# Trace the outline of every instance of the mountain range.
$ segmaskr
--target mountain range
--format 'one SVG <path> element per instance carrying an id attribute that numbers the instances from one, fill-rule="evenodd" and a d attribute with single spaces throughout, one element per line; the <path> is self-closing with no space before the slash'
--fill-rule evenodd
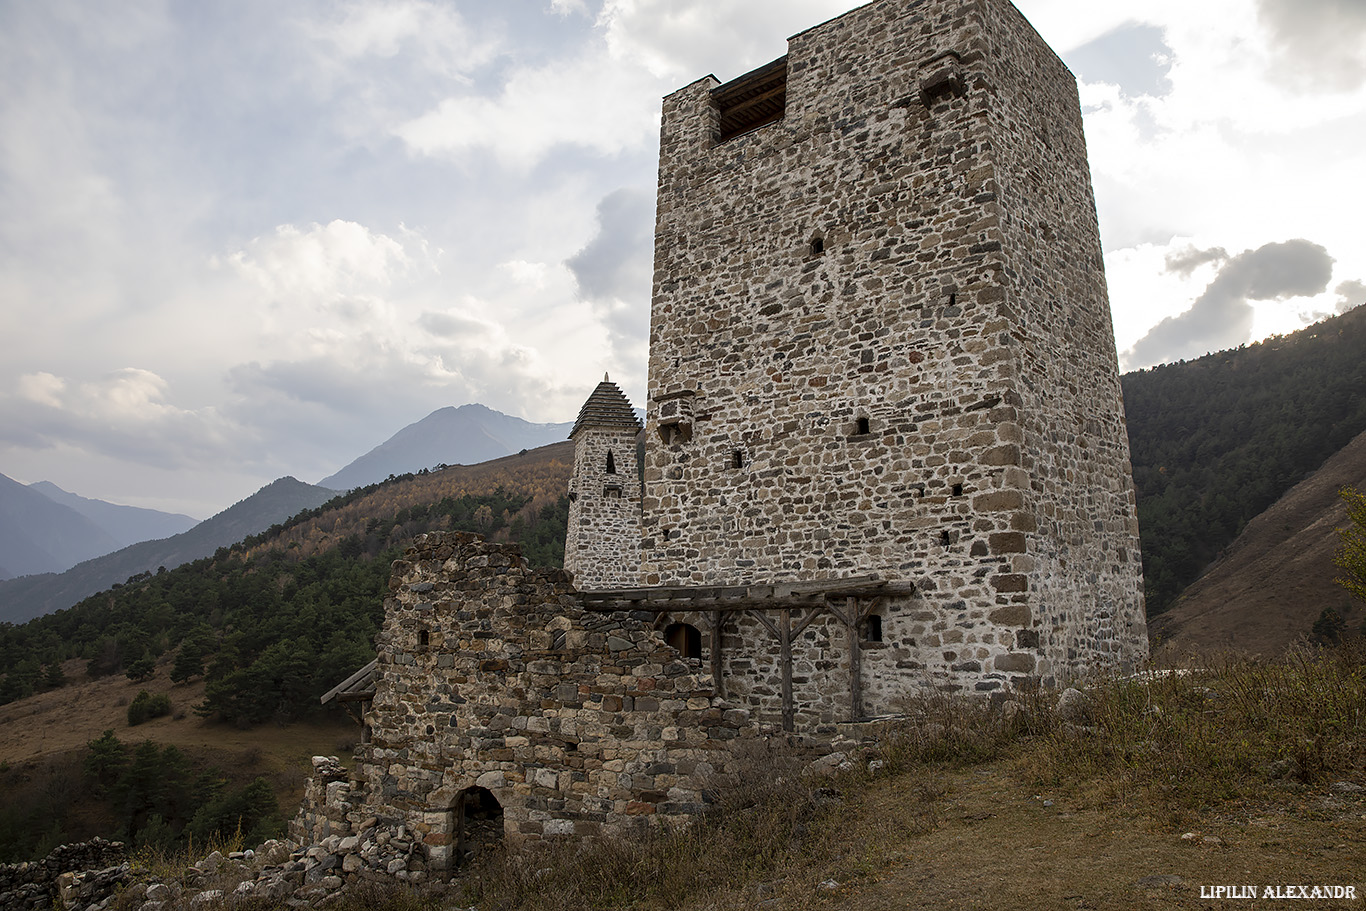
<path id="1" fill-rule="evenodd" d="M 1332 606 L 1356 624 L 1331 582 L 1332 529 L 1339 520 L 1333 484 L 1354 483 L 1351 469 L 1331 460 L 1335 453 L 1360 453 L 1366 416 L 1366 308 L 1358 308 L 1287 336 L 1123 376 L 1142 544 L 1150 623 L 1180 599 L 1181 609 L 1169 620 L 1152 624 L 1162 638 L 1224 642 L 1233 637 L 1261 650 L 1285 643 L 1293 628 L 1305 631 L 1322 607 Z M 299 556 L 322 553 L 395 514 L 394 535 L 406 534 L 411 519 L 444 498 L 485 495 L 488 491 L 470 474 L 459 491 L 436 494 L 441 465 L 482 464 L 501 455 L 508 466 L 522 465 L 542 441 L 564 441 L 571 424 L 533 424 L 474 404 L 439 410 L 403 430 L 315 486 L 284 478 L 245 501 L 255 504 L 251 520 L 228 523 L 230 510 L 205 525 L 152 547 L 145 543 L 81 565 L 62 575 L 0 582 L 0 619 L 18 620 L 61 608 L 127 577 L 204 556 L 325 502 L 339 489 L 354 490 L 290 534 Z M 1283 629 L 1254 636 L 1231 629 L 1254 613 L 1281 616 Z M 31 505 L 38 491 L 0 482 L 0 500 Z M 536 481 L 533 494 L 538 505 L 557 497 L 564 484 L 547 476 Z M 13 523 L 0 527 L 0 565 L 16 553 Z M 66 524 L 92 548 L 90 522 L 70 509 Z M 1265 580 L 1255 591 L 1218 583 L 1222 574 Z M 412 474 L 411 489 L 389 484 L 362 501 L 354 500 L 370 486 Z M 1300 598 L 1303 610 L 1286 611 L 1254 593 L 1285 600 Z M 350 516 L 344 532 L 338 524 L 342 509 L 366 514 Z M 1287 502 L 1297 511 L 1290 519 L 1276 519 Z M 1208 573 L 1205 586 L 1191 585 Z"/>
<path id="2" fill-rule="evenodd" d="M 38 491 L 0 474 L 0 580 L 31 573 L 59 572 L 81 561 L 117 548 L 118 542 L 115 537 L 86 516 L 67 506 L 56 502 Z"/>
<path id="3" fill-rule="evenodd" d="M 84 561 L 63 572 L 34 574 L 0 581 L 0 621 L 19 623 L 67 607 L 88 596 L 118 584 L 140 573 L 174 568 L 186 562 L 205 557 L 301 512 L 319 506 L 336 496 L 336 492 L 285 477 L 263 487 L 260 491 L 180 534 L 163 539 L 144 541 Z"/>
<path id="4" fill-rule="evenodd" d="M 284 477 L 201 524 L 186 516 L 118 505 L 74 495 L 45 480 L 26 487 L 0 474 L 0 620 L 18 622 L 59 609 L 139 573 L 176 566 L 208 555 L 332 498 L 338 493 L 441 465 L 476 464 L 565 440 L 573 424 L 536 424 L 475 404 L 440 409 L 407 427 L 315 486 Z"/>
<path id="5" fill-rule="evenodd" d="M 344 491 L 381 481 L 392 475 L 411 473 L 441 465 L 474 464 L 566 440 L 573 423 L 536 424 L 504 414 L 479 404 L 442 408 L 399 431 L 386 441 L 355 460 L 337 472 L 319 481 L 318 486 Z"/>
<path id="6" fill-rule="evenodd" d="M 187 531 L 200 521 L 187 515 L 115 504 L 100 500 L 83 497 L 66 491 L 46 480 L 29 485 L 30 489 L 39 492 L 51 500 L 73 510 L 89 519 L 113 537 L 119 548 L 142 541 L 168 537 Z"/>

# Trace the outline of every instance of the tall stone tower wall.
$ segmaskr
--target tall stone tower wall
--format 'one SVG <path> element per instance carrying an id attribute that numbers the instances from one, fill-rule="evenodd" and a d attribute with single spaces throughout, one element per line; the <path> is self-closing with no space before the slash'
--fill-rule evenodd
<path id="1" fill-rule="evenodd" d="M 1112 334 L 1074 79 L 1007 0 L 883 0 L 792 37 L 786 59 L 727 85 L 703 79 L 665 98 L 661 143 L 644 496 L 642 581 L 649 586 L 827 579 L 863 574 L 916 583 L 917 597 L 889 633 L 931 664 L 990 674 L 994 665 L 1037 676 L 1083 672 L 1139 656 L 1144 649 L 1137 538 Z M 718 142 L 717 133 L 732 125 L 728 101 L 749 104 L 780 91 L 786 94 L 780 119 Z"/>
<path id="2" fill-rule="evenodd" d="M 1010 3 L 985 2 L 985 62 L 995 89 L 991 106 L 995 184 L 1003 241 L 1010 273 L 1007 306 L 1020 331 L 1016 342 L 1023 441 L 1019 465 L 1030 475 L 1026 512 L 1035 520 L 1028 553 L 1020 560 L 1043 649 L 1058 668 L 1079 671 L 1094 667 L 1131 666 L 1147 657 L 1138 528 L 1123 407 L 1097 220 L 1075 79 Z"/>

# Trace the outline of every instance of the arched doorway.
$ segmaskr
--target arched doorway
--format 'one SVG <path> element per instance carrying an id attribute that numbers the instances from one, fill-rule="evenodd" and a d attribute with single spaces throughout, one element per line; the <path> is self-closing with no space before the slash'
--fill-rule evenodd
<path id="1" fill-rule="evenodd" d="M 492 792 L 485 788 L 473 786 L 459 792 L 450 811 L 449 829 L 451 837 L 452 854 L 450 866 L 452 871 L 473 859 L 481 853 L 497 847 L 502 843 L 504 831 L 503 808 Z"/>

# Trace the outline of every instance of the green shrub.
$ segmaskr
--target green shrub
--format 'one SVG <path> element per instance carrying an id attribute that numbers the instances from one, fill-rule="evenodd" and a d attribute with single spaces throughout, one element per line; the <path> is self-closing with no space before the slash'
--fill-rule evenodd
<path id="1" fill-rule="evenodd" d="M 135 726 L 154 718 L 170 714 L 171 708 L 169 696 L 165 694 L 152 695 L 144 690 L 138 693 L 129 706 L 127 714 L 129 726 Z"/>

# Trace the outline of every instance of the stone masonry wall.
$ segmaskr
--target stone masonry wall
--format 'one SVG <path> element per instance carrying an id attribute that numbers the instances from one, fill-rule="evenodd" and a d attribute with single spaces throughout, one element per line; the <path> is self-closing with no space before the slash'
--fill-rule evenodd
<path id="1" fill-rule="evenodd" d="M 357 781 L 347 789 L 353 817 L 369 816 L 406 823 L 424 841 L 435 868 L 450 863 L 453 806 L 469 788 L 487 789 L 501 807 L 506 838 L 526 842 L 563 834 L 587 837 L 632 831 L 653 819 L 692 817 L 707 803 L 710 788 L 736 783 L 739 768 L 730 747 L 749 729 L 747 714 L 715 698 L 709 679 L 662 641 L 646 622 L 624 615 L 585 612 L 564 572 L 529 570 L 514 546 L 485 543 L 476 536 L 452 533 L 420 536 L 395 570 L 379 640 L 376 691 L 370 715 L 372 740 L 361 749 Z"/>
<path id="2" fill-rule="evenodd" d="M 641 525 L 641 496 L 635 432 L 586 426 L 575 433 L 575 462 L 570 484 L 571 499 L 564 568 L 572 574 L 577 588 L 585 591 L 639 585 Z M 607 472 L 609 452 L 615 472 Z"/>
<path id="3" fill-rule="evenodd" d="M 994 134 L 995 186 L 1009 271 L 1007 307 L 1016 326 L 1024 437 L 1019 464 L 1032 478 L 1026 496 L 1036 524 L 1029 553 L 1016 557 L 1032 591 L 1033 626 L 1042 637 L 1041 647 L 1058 673 L 1072 675 L 1131 668 L 1147 657 L 1139 538 L 1122 399 L 1097 220 L 1075 80 L 1018 11 L 1008 3 L 985 3 L 988 43 L 984 60 L 996 89 L 990 111 Z"/>
<path id="4" fill-rule="evenodd" d="M 883 648 L 874 660 L 883 681 L 892 668 L 954 687 L 984 690 L 1091 669 L 1112 654 L 1138 654 L 1142 629 L 1105 616 L 1141 617 L 1131 497 L 1108 314 L 1073 82 L 1006 0 L 885 0 L 858 9 L 790 39 L 784 119 L 718 144 L 711 78 L 666 97 L 662 127 L 646 442 L 642 582 L 650 586 L 835 578 L 864 574 L 915 582 L 917 592 Z M 1037 121 L 1066 108 L 1056 128 L 1070 137 L 1051 149 L 1046 167 L 1031 160 Z M 663 433 L 661 413 L 685 393 L 694 419 L 690 436 Z M 1052 240 L 1012 190 L 1027 188 L 1054 209 Z M 995 61 L 991 41 L 1011 60 Z M 1035 234 L 1018 229 L 1027 214 Z"/>

